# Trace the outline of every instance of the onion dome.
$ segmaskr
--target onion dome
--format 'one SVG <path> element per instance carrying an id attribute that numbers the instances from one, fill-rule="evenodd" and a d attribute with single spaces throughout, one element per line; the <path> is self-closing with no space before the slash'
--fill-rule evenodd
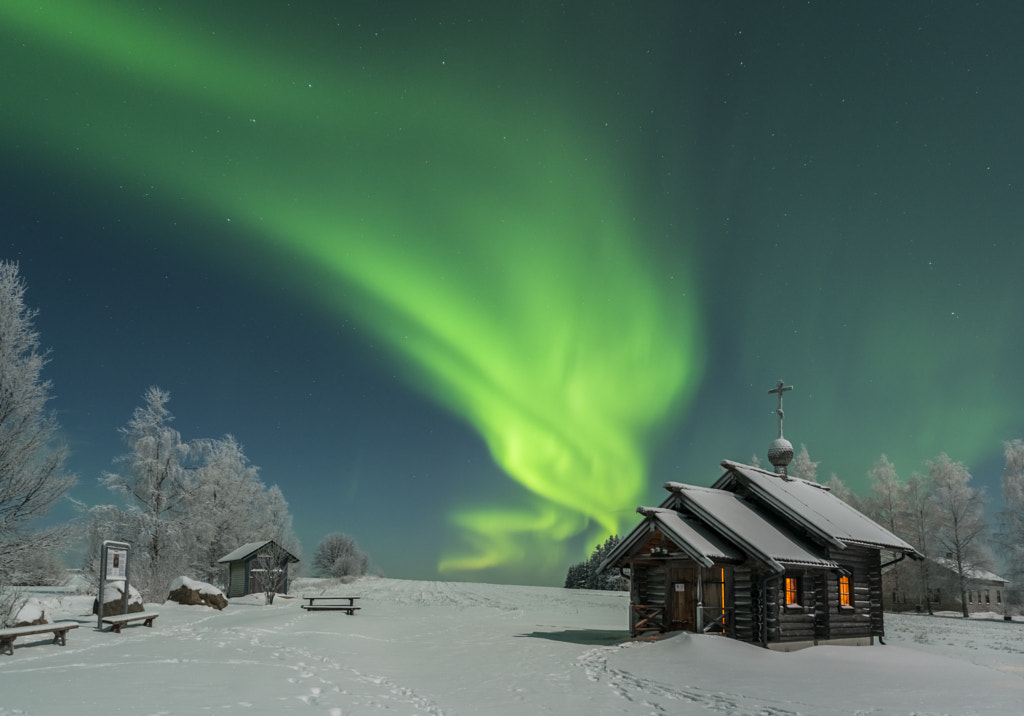
<path id="1" fill-rule="evenodd" d="M 781 437 L 772 442 L 768 450 L 768 460 L 774 467 L 777 474 L 785 475 L 787 467 L 793 459 L 794 455 L 793 445 L 789 441 Z"/>

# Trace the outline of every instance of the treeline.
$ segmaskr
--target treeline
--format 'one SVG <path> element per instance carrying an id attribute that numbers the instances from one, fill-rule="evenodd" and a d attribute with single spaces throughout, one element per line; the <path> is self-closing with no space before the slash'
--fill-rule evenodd
<path id="1" fill-rule="evenodd" d="M 617 572 L 600 572 L 599 568 L 610 552 L 618 545 L 621 540 L 617 535 L 612 535 L 602 544 L 597 545 L 588 560 L 570 565 L 568 570 L 564 587 L 572 589 L 623 590 L 629 589 L 629 581 Z"/>

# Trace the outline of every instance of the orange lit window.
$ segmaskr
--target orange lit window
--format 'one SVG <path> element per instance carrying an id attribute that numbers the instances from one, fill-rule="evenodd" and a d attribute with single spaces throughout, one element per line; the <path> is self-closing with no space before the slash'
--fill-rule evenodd
<path id="1" fill-rule="evenodd" d="M 851 597 L 851 584 L 850 577 L 846 575 L 841 575 L 838 582 L 839 588 L 839 605 L 848 607 L 852 606 Z"/>
<path id="2" fill-rule="evenodd" d="M 794 577 L 787 577 L 785 580 L 785 587 L 786 605 L 800 605 L 799 580 Z"/>

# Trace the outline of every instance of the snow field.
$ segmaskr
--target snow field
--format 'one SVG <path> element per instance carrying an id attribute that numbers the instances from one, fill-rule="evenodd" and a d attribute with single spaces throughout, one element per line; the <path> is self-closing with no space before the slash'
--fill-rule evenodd
<path id="1" fill-rule="evenodd" d="M 349 586 L 323 580 L 296 579 L 294 595 L 336 594 L 361 596 L 355 617 L 336 612 L 305 613 L 298 599 L 279 598 L 269 607 L 257 596 L 233 600 L 224 612 L 169 603 L 146 605 L 161 614 L 153 629 L 131 625 L 120 635 L 96 631 L 90 596 L 39 595 L 49 620 L 79 620 L 64 649 L 42 641 L 18 640 L 14 656 L 0 657 L 0 716 L 42 716 L 75 712 L 76 716 L 293 713 L 350 716 L 361 714 L 499 715 L 572 714 L 732 714 L 738 716 L 798 714 L 1017 714 L 1024 702 L 1024 624 L 887 614 L 888 646 L 814 648 L 787 654 L 771 652 L 720 637 L 682 634 L 654 641 L 626 641 L 627 595 L 618 593 L 546 588 L 365 578 Z"/>

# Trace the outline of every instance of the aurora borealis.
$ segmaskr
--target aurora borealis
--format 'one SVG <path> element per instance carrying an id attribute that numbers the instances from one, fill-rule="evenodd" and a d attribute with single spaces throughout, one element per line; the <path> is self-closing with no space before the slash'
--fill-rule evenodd
<path id="1" fill-rule="evenodd" d="M 484 10 L 471 4 L 267 3 L 241 11 L 205 3 L 13 2 L 0 5 L 3 189 L 2 259 L 19 259 L 52 361 L 55 403 L 76 454 L 82 500 L 103 499 L 90 484 L 119 452 L 116 432 L 149 384 L 165 387 L 187 438 L 234 433 L 267 481 L 281 485 L 308 551 L 328 531 L 350 531 L 387 574 L 553 583 L 604 534 L 631 529 L 635 505 L 653 502 L 666 479 L 709 484 L 721 459 L 747 460 L 775 437 L 769 388 L 782 376 L 797 389 L 787 396 L 786 436 L 856 489 L 878 456 L 886 452 L 904 478 L 942 450 L 996 485 L 1002 441 L 1022 436 L 1021 340 L 1014 329 L 1021 297 L 1020 61 L 1004 8 L 956 5 L 736 3 L 720 8 L 674 3 L 532 3 Z"/>

